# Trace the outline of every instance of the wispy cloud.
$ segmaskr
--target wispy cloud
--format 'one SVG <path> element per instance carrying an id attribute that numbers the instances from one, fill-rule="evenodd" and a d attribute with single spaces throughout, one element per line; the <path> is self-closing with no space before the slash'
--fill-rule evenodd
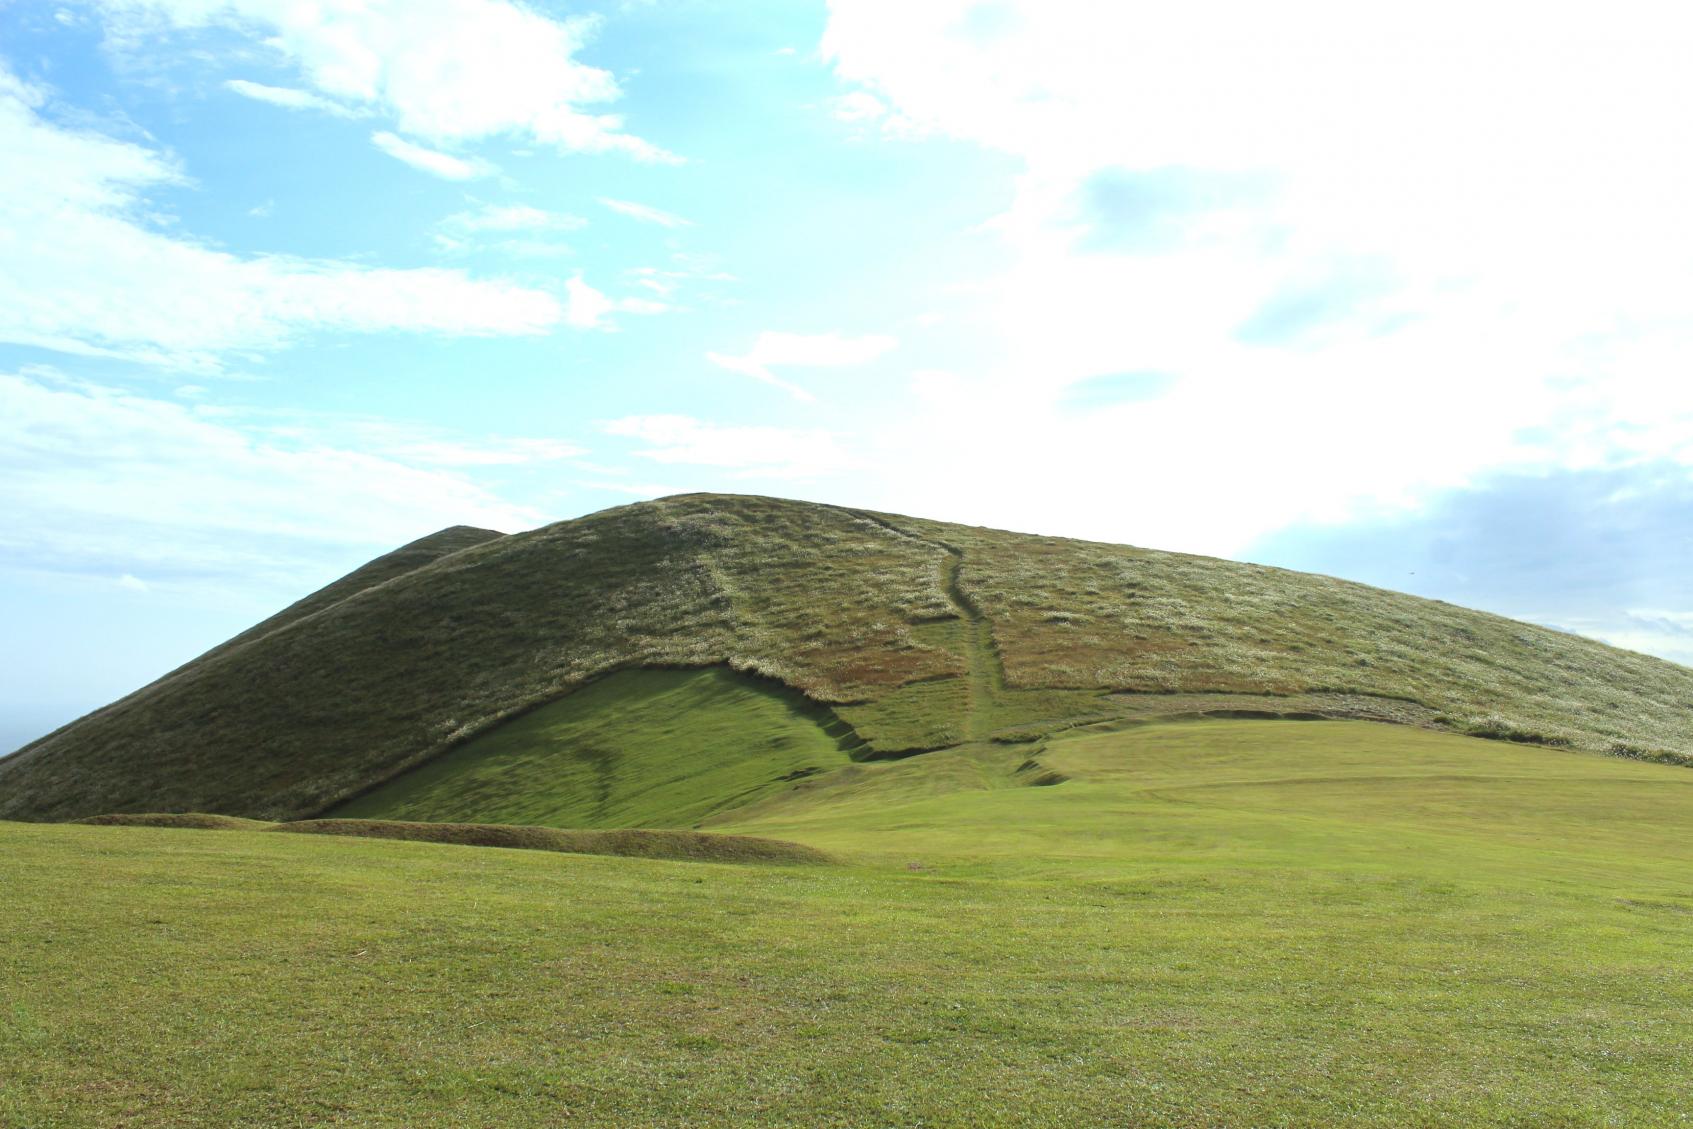
<path id="1" fill-rule="evenodd" d="M 357 112 L 340 103 L 305 90 L 294 88 L 273 86 L 239 79 L 225 81 L 224 86 L 231 91 L 247 98 L 294 110 L 314 110 L 342 117 L 355 117 Z"/>
<path id="2" fill-rule="evenodd" d="M 0 447 L 8 452 L 8 473 L 0 478 L 0 503 L 11 518 L 0 559 L 12 568 L 138 577 L 223 576 L 249 586 L 255 581 L 239 545 L 296 557 L 327 545 L 391 546 L 450 524 L 471 523 L 512 531 L 539 523 L 541 514 L 507 504 L 456 470 L 488 462 L 473 453 L 532 457 L 541 439 L 486 446 L 459 440 L 409 453 L 336 443 L 334 434 L 308 429 L 292 433 L 121 389 L 35 373 L 0 373 Z M 539 455 L 562 458 L 564 447 L 541 446 Z"/>
<path id="3" fill-rule="evenodd" d="M 215 29 L 254 36 L 298 71 L 305 85 L 331 105 L 364 107 L 394 119 L 397 132 L 443 146 L 503 135 L 523 137 L 569 152 L 619 152 L 643 161 L 677 161 L 673 154 L 624 130 L 621 117 L 587 109 L 617 100 L 622 92 L 612 74 L 575 58 L 599 26 L 597 17 L 552 18 L 526 5 L 500 0 L 440 0 L 427 4 L 301 4 L 288 0 L 97 0 L 115 43 L 142 51 L 164 32 Z"/>
<path id="4" fill-rule="evenodd" d="M 707 359 L 719 368 L 749 376 L 782 389 L 802 400 L 815 399 L 810 392 L 776 375 L 772 369 L 790 367 L 813 367 L 836 368 L 869 364 L 898 345 L 896 338 L 883 335 L 851 337 L 835 332 L 811 335 L 768 331 L 759 335 L 750 349 L 744 354 L 732 355 L 708 352 Z"/>
<path id="5" fill-rule="evenodd" d="M 312 330 L 435 332 L 473 334 L 541 334 L 566 321 L 566 309 L 553 293 L 503 282 L 473 279 L 459 270 L 374 268 L 345 262 L 274 255 L 241 257 L 155 228 L 145 221 L 145 192 L 186 180 L 175 161 L 157 149 L 51 124 L 38 113 L 47 93 L 21 82 L 0 67 L 0 150 L 12 158 L 0 162 L 0 229 L 10 234 L 9 260 L 29 269 L 0 272 L 0 340 L 82 355 L 113 356 L 183 369 L 216 370 L 227 353 L 279 347 Z"/>
<path id="6" fill-rule="evenodd" d="M 678 215 L 639 203 L 613 198 L 601 197 L 598 202 L 606 208 L 639 221 L 673 229 L 692 225 L 691 221 Z"/>
<path id="7" fill-rule="evenodd" d="M 484 177 L 496 171 L 488 162 L 478 159 L 466 159 L 408 141 L 391 132 L 379 131 L 372 134 L 372 142 L 385 153 L 419 170 L 444 179 L 462 181 Z"/>
<path id="8" fill-rule="evenodd" d="M 628 416 L 601 424 L 605 434 L 639 440 L 648 445 L 634 454 L 660 463 L 707 467 L 733 471 L 736 477 L 811 478 L 852 468 L 856 461 L 830 432 L 814 429 L 720 425 L 681 415 Z"/>
<path id="9" fill-rule="evenodd" d="M 610 329 L 615 327 L 610 318 L 611 314 L 620 312 L 638 315 L 650 315 L 664 313 L 671 309 L 668 304 L 654 300 L 638 297 L 613 298 L 584 281 L 580 274 L 566 281 L 566 291 L 569 305 L 568 324 L 579 329 Z"/>
<path id="10" fill-rule="evenodd" d="M 830 106 L 833 116 L 839 120 L 851 123 L 862 123 L 878 120 L 886 115 L 887 107 L 880 99 L 866 91 L 858 90 L 830 99 Z"/>
<path id="11" fill-rule="evenodd" d="M 574 214 L 549 211 L 524 204 L 486 205 L 452 214 L 438 223 L 434 238 L 436 246 L 443 251 L 496 250 L 506 254 L 524 256 L 571 254 L 570 246 L 551 237 L 581 229 L 587 225 L 587 220 Z"/>
<path id="12" fill-rule="evenodd" d="M 586 226 L 588 220 L 573 214 L 552 212 L 524 204 L 486 205 L 476 209 L 456 213 L 442 222 L 443 227 L 469 232 L 570 231 Z"/>

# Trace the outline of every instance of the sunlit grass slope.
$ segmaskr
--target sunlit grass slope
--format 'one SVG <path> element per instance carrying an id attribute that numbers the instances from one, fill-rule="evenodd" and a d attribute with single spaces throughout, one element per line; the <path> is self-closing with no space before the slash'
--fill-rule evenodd
<path id="1" fill-rule="evenodd" d="M 1684 1049 L 1692 1039 L 1693 777 L 1687 770 L 1364 723 L 1221 721 L 1077 732 L 1047 741 L 1037 759 L 1070 777 L 1061 785 L 923 791 L 912 784 L 927 758 L 853 766 L 833 783 L 767 797 L 724 828 L 812 843 L 837 858 L 837 866 L 737 867 L 251 832 L 0 824 L 0 1124 L 28 1126 L 343 1124 L 353 1126 L 639 1125 L 1212 1126 L 1230 1125 L 1599 1126 L 1679 1124 L 1693 1102 Z"/>
<path id="2" fill-rule="evenodd" d="M 523 716 L 329 813 L 338 817 L 532 824 L 566 828 L 694 826 L 718 810 L 741 806 L 785 787 L 786 783 L 847 765 L 850 732 L 823 708 L 780 686 L 720 669 L 622 671 Z"/>
<path id="3" fill-rule="evenodd" d="M 1234 562 L 976 528 L 772 498 L 693 494 L 628 506 L 506 537 L 475 530 L 448 531 L 350 577 L 146 688 L 0 761 L 0 818 L 63 819 L 115 811 L 207 811 L 273 820 L 316 815 L 614 672 L 639 667 L 723 667 L 784 684 L 855 727 L 867 757 L 964 746 L 1013 733 L 1040 735 L 1079 722 L 1148 711 L 1155 698 L 1218 695 L 1334 716 L 1378 717 L 1632 756 L 1679 758 L 1693 750 L 1693 670 L 1562 633 L 1343 581 Z"/>
<path id="4" fill-rule="evenodd" d="M 1039 745 L 1038 766 L 1067 778 L 1060 787 L 967 788 L 924 794 L 907 777 L 923 768 L 918 761 L 861 766 L 834 788 L 827 780 L 739 812 L 720 827 L 790 838 L 881 863 L 915 861 L 961 873 L 1079 876 L 1112 873 L 1126 856 L 1160 855 L 1168 866 L 1199 872 L 1278 859 L 1291 866 L 1411 868 L 1439 857 L 1479 878 L 1498 860 L 1494 880 L 1509 884 L 1530 873 L 1601 875 L 1609 857 L 1624 860 L 1622 874 L 1672 858 L 1693 858 L 1693 774 L 1673 768 L 1367 722 L 1192 721 L 1077 730 Z"/>

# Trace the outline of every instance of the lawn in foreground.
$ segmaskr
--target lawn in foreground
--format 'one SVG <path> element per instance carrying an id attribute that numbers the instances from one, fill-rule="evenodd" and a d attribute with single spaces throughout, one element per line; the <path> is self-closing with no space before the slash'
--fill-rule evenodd
<path id="1" fill-rule="evenodd" d="M 801 791 L 729 828 L 816 844 L 843 865 L 771 868 L 586 857 L 242 832 L 0 824 L 0 1123 L 25 1125 L 198 1124 L 499 1125 L 666 1124 L 947 1125 L 1668 1124 L 1693 1105 L 1683 1049 L 1693 1036 L 1691 848 L 1678 831 L 1693 822 L 1693 774 L 1675 769 L 1352 723 L 1216 722 L 1078 735 L 1051 745 L 1041 759 L 1072 778 L 1062 786 L 954 792 L 898 802 L 899 765 L 828 797 Z"/>

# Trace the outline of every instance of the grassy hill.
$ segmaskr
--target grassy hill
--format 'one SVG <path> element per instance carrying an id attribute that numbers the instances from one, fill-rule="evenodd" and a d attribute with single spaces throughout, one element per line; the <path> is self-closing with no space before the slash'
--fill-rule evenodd
<path id="1" fill-rule="evenodd" d="M 1073 728 L 1046 739 L 1035 758 L 1061 785 L 929 788 L 924 782 L 1015 748 L 992 743 L 820 773 L 713 821 L 718 830 L 798 842 L 828 853 L 830 865 L 720 865 L 238 830 L 0 824 L 0 1125 L 695 1126 L 1604 1126 L 1677 1124 L 1693 1104 L 1684 1048 L 1693 1037 L 1693 979 L 1686 976 L 1693 777 L 1686 769 L 1356 721 L 1196 720 Z"/>
<path id="2" fill-rule="evenodd" d="M 1683 1049 L 1693 1034 L 1693 981 L 1685 975 L 1693 852 L 1693 671 L 1586 640 L 1430 601 L 1283 570 L 762 498 L 695 495 L 630 506 L 514 536 L 456 528 L 389 554 L 147 687 L 0 762 L 0 819 L 83 823 L 0 822 L 0 1125 L 1114 1125 L 1592 1126 L 1672 1123 L 1693 1105 Z"/>
<path id="3" fill-rule="evenodd" d="M 63 819 L 115 811 L 204 811 L 266 819 L 302 819 L 358 803 L 474 823 L 502 810 L 513 819 L 682 826 L 721 815 L 728 791 L 642 801 L 619 782 L 665 767 L 605 768 L 545 748 L 549 726 L 569 738 L 575 692 L 630 669 L 717 669 L 688 715 L 702 725 L 698 756 L 748 803 L 804 767 L 851 779 L 864 763 L 928 750 L 925 778 L 963 785 L 1013 781 L 1022 758 L 993 752 L 1092 721 L 1231 713 L 1371 718 L 1596 751 L 1676 760 L 1693 751 L 1693 670 L 1543 628 L 1320 576 L 1184 555 L 1010 533 L 771 498 L 694 494 L 613 509 L 518 535 L 451 529 L 383 558 L 160 680 L 0 761 L 0 819 Z M 719 738 L 740 724 L 748 687 L 762 687 L 798 745 L 785 751 L 729 750 Z M 541 799 L 523 766 L 607 782 L 606 807 L 590 819 L 578 798 Z M 659 694 L 624 703 L 627 726 L 674 729 Z M 447 764 L 471 773 L 479 799 L 446 781 Z M 686 740 L 655 756 L 688 759 Z M 428 802 L 430 788 L 463 804 Z"/>

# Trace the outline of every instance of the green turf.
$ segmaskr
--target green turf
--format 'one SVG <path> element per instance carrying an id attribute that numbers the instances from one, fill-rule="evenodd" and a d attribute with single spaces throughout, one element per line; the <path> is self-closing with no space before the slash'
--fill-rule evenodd
<path id="1" fill-rule="evenodd" d="M 857 764 L 760 800 L 717 827 L 814 845 L 836 866 L 728 866 L 238 831 L 204 834 L 147 827 L 0 826 L 0 1123 L 9 1126 L 209 1125 L 1620 1126 L 1682 1124 L 1693 1101 L 1685 1049 L 1692 1039 L 1693 774 L 1681 769 L 1360 722 L 1212 721 L 1074 732 L 1019 749 L 983 744 L 897 762 Z M 1070 779 L 1054 787 L 1020 787 L 1005 762 L 1020 755 Z"/>
<path id="2" fill-rule="evenodd" d="M 261 830 L 275 826 L 268 822 L 208 813 L 188 812 L 184 813 L 111 813 L 88 817 L 74 822 L 82 824 L 101 826 L 143 826 L 198 830 Z"/>
<path id="3" fill-rule="evenodd" d="M 273 823 L 202 813 L 113 813 L 74 821 L 83 825 L 113 827 L 145 827 L 203 831 L 261 831 L 410 841 L 450 845 L 724 862 L 782 863 L 827 863 L 829 857 L 813 848 L 766 838 L 665 829 L 574 829 L 487 823 L 416 822 L 373 819 L 342 818 Z"/>
<path id="4" fill-rule="evenodd" d="M 564 828 L 692 827 L 721 809 L 739 806 L 785 788 L 791 780 L 833 769 L 850 761 L 840 736 L 845 733 L 826 711 L 773 684 L 719 668 L 699 670 L 640 670 L 617 673 L 519 718 L 329 813 L 336 817 L 539 825 Z"/>
<path id="5" fill-rule="evenodd" d="M 397 840 L 457 846 L 547 851 L 659 859 L 776 864 L 800 863 L 821 864 L 831 860 L 817 849 L 766 838 L 659 829 L 615 829 L 563 830 L 549 827 L 353 819 L 323 819 L 268 825 L 266 830 L 287 833 Z"/>

